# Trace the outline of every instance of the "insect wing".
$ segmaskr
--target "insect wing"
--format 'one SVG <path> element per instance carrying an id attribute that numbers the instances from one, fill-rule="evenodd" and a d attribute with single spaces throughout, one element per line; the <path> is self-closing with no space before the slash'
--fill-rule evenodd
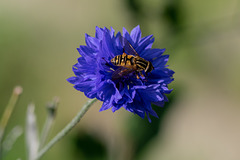
<path id="1" fill-rule="evenodd" d="M 117 79 L 127 75 L 132 72 L 133 72 L 133 70 L 128 68 L 120 67 L 118 69 L 114 71 L 112 75 L 112 79 Z"/>
<path id="2" fill-rule="evenodd" d="M 140 56 L 138 54 L 132 46 L 128 40 L 120 35 L 119 39 L 120 38 L 121 45 L 122 43 L 123 48 L 127 53 L 128 54 L 135 55 L 136 56 Z"/>

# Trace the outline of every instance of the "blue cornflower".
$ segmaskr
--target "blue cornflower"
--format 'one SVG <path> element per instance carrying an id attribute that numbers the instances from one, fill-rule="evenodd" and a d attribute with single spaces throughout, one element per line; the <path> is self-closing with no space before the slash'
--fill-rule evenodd
<path id="1" fill-rule="evenodd" d="M 153 116 L 158 117 L 156 113 L 151 107 L 151 103 L 155 104 L 162 107 L 168 100 L 165 94 L 169 94 L 172 90 L 168 90 L 168 84 L 174 81 L 172 77 L 174 73 L 173 71 L 167 68 L 166 64 L 169 57 L 168 55 L 163 55 L 165 49 L 151 49 L 154 39 L 152 35 L 141 38 L 141 31 L 139 26 L 137 26 L 129 33 L 124 27 L 122 34 L 119 31 L 115 36 L 115 32 L 113 28 L 109 29 L 96 27 L 96 32 L 95 37 L 92 37 L 87 34 L 85 36 L 86 45 L 82 45 L 77 49 L 81 56 L 73 67 L 74 76 L 67 79 L 70 83 L 74 84 L 74 88 L 79 91 L 84 92 L 88 98 L 96 98 L 101 101 L 103 101 L 100 111 L 106 110 L 112 108 L 113 113 L 114 112 L 122 107 L 131 112 L 138 115 L 143 118 L 147 115 L 149 121 L 151 121 L 149 114 Z M 134 72 L 129 73 L 117 78 L 113 77 L 121 66 L 117 66 L 112 63 L 111 60 L 118 55 L 122 55 L 125 51 L 124 46 L 121 42 L 121 37 L 128 41 L 141 58 L 152 63 L 154 69 L 148 73 L 142 71 L 138 73 Z"/>

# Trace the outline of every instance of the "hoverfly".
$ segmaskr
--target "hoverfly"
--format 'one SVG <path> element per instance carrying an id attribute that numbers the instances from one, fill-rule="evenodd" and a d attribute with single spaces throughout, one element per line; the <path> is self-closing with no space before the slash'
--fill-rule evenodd
<path id="1" fill-rule="evenodd" d="M 139 74 L 143 77 L 145 77 L 142 72 L 143 71 L 144 71 L 146 75 L 147 73 L 151 72 L 154 68 L 151 62 L 146 60 L 138 55 L 138 54 L 132 46 L 124 37 L 120 36 L 120 41 L 123 47 L 123 54 L 115 56 L 115 57 L 111 59 L 111 63 L 116 66 L 119 66 L 119 68 L 115 70 L 112 76 L 113 79 L 117 79 L 123 76 L 129 75 L 130 73 L 134 73 L 136 76 L 138 80 L 140 78 L 139 75 Z"/>

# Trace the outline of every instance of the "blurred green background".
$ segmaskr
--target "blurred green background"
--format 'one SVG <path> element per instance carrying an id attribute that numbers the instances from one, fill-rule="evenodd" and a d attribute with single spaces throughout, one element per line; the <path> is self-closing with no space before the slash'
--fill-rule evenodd
<path id="1" fill-rule="evenodd" d="M 49 139 L 64 127 L 75 115 L 87 100 L 83 93 L 78 92 L 65 80 L 73 74 L 71 66 L 76 63 L 79 56 L 76 48 L 85 44 L 85 32 L 94 37 L 95 33 L 95 26 L 113 28 L 117 31 L 122 31 L 123 26 L 129 31 L 139 24 L 144 36 L 153 34 L 155 38 L 154 48 L 166 48 L 166 54 L 170 55 L 168 67 L 176 72 L 174 76 L 175 80 L 169 87 L 175 89 L 169 96 L 170 102 L 163 108 L 154 107 L 161 119 L 152 118 L 153 123 L 149 124 L 146 119 L 142 119 L 122 109 L 113 114 L 110 110 L 98 113 L 102 102 L 97 102 L 88 112 L 74 130 L 50 150 L 42 159 L 46 160 L 55 159 L 63 160 L 67 159 L 76 160 L 144 160 L 148 159 L 157 160 L 240 160 L 240 76 L 239 72 L 240 66 L 240 0 L 204 0 L 200 1 L 184 0 L 103 0 L 99 1 L 85 0 L 67 0 L 57 1 L 37 0 L 33 1 L 27 0 L 0 0 L 0 116 L 4 110 L 14 86 L 20 84 L 23 88 L 23 93 L 10 120 L 6 131 L 6 135 L 16 124 L 25 128 L 26 111 L 27 105 L 31 102 L 36 103 L 37 122 L 40 130 L 45 122 L 46 114 L 45 104 L 55 96 L 60 96 L 60 102 L 54 127 L 49 135 Z M 12 150 L 5 155 L 4 160 L 26 159 L 25 135 L 23 134 L 15 143 Z"/>

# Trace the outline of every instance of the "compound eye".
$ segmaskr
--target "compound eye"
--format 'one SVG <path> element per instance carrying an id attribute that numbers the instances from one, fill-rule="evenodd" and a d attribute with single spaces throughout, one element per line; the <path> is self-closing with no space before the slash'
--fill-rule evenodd
<path id="1" fill-rule="evenodd" d="M 111 59 L 111 63 L 114 63 L 114 59 Z"/>

